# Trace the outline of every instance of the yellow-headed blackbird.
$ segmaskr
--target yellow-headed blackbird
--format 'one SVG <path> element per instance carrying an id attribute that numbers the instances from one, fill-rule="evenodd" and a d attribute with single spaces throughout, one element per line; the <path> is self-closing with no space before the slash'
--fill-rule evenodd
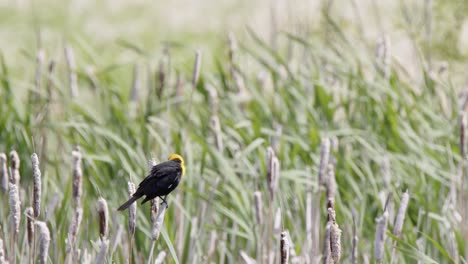
<path id="1" fill-rule="evenodd" d="M 160 197 L 166 204 L 166 196 L 176 188 L 185 172 L 184 160 L 179 154 L 172 154 L 169 158 L 169 160 L 153 166 L 149 174 L 139 185 L 137 190 L 129 200 L 118 208 L 118 210 L 125 210 L 134 202 L 144 195 L 146 196 L 142 203 L 142 204 L 156 197 Z"/>

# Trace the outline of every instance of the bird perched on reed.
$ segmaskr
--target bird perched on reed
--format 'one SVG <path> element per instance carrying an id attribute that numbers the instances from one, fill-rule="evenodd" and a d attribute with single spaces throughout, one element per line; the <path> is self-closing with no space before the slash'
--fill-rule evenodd
<path id="1" fill-rule="evenodd" d="M 182 177 L 185 173 L 185 169 L 184 160 L 180 154 L 172 154 L 167 161 L 161 163 L 153 166 L 148 176 L 140 183 L 138 188 L 130 199 L 118 208 L 119 211 L 125 210 L 134 202 L 143 196 L 146 196 L 142 203 L 142 204 L 154 198 L 159 197 L 167 204 L 166 199 L 167 195 L 177 187 Z"/>

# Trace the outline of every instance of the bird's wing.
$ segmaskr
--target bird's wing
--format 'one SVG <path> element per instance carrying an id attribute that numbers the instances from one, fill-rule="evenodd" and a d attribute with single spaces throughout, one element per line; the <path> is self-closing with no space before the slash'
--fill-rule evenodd
<path id="1" fill-rule="evenodd" d="M 181 168 L 179 163 L 172 161 L 166 161 L 152 167 L 151 171 L 147 177 L 139 184 L 139 188 L 146 185 L 149 181 L 158 181 L 157 179 L 161 178 L 165 178 L 168 176 L 174 177 L 176 175 L 181 173 Z"/>

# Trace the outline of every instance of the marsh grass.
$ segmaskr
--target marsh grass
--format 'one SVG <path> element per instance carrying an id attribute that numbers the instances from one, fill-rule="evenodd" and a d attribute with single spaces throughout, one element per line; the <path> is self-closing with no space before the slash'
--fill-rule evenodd
<path id="1" fill-rule="evenodd" d="M 411 38 L 414 65 L 402 64 L 396 57 L 395 36 L 378 32 L 381 39 L 340 16 L 335 5 L 324 5 L 318 26 L 294 32 L 282 32 L 277 24 L 268 42 L 254 30 L 230 34 L 228 44 L 208 51 L 194 48 L 192 43 L 165 43 L 152 51 L 136 38 L 115 43 L 102 37 L 107 49 L 102 52 L 99 45 L 78 34 L 63 42 L 26 49 L 20 60 L 11 61 L 11 56 L 0 56 L 0 151 L 13 155 L 0 155 L 2 186 L 0 206 L 0 256 L 17 264 L 28 260 L 17 250 L 26 244 L 26 223 L 30 218 L 21 215 L 21 207 L 33 206 L 37 246 L 34 259 L 46 263 L 106 263 L 189 262 L 218 263 L 276 263 L 289 258 L 290 263 L 353 263 L 397 261 L 401 263 L 466 263 L 468 251 L 468 233 L 465 226 L 467 197 L 466 132 L 466 109 L 458 104 L 462 71 L 458 67 L 467 59 L 460 54 L 446 54 L 448 44 L 437 37 L 461 33 L 461 15 L 453 19 L 456 26 L 443 28 L 437 19 L 450 19 L 430 12 L 465 10 L 447 3 L 434 2 L 435 7 L 415 6 L 416 15 L 427 14 L 420 24 L 400 15 L 397 22 Z M 147 173 L 146 160 L 153 157 L 160 163 L 172 152 L 182 153 L 187 163 L 187 173 L 178 189 L 168 197 L 169 208 L 153 206 L 153 220 L 149 205 L 138 206 L 131 214 L 115 214 L 115 210 L 134 190 L 127 182 L 139 183 Z M 385 204 L 401 204 L 395 220 L 389 207 L 382 205 L 382 195 L 396 197 Z M 95 202 L 105 196 L 108 209 L 97 213 Z M 37 163 L 21 162 L 37 151 Z M 39 196 L 29 193 L 40 181 L 42 189 Z M 437 68 L 438 60 L 448 61 L 450 67 Z M 36 98 L 28 104 L 26 95 L 33 91 Z M 419 40 L 431 38 L 430 47 Z M 405 205 L 407 189 L 412 198 Z M 99 215 L 106 216 L 107 222 L 99 222 Z M 41 180 L 34 178 L 40 166 Z M 400 10 L 409 12 L 405 4 Z"/>

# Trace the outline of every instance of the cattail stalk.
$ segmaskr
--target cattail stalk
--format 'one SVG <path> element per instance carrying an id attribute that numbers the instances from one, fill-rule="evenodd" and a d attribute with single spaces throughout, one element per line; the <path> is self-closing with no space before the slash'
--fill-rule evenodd
<path id="1" fill-rule="evenodd" d="M 43 49 L 39 49 L 36 55 L 36 64 L 35 83 L 35 87 L 36 89 L 35 94 L 39 93 L 41 89 L 42 77 L 42 68 L 44 63 L 45 57 L 45 53 Z M 38 96 L 35 96 L 35 100 L 37 97 Z"/>
<path id="2" fill-rule="evenodd" d="M 466 112 L 463 110 L 461 110 L 459 115 L 460 121 L 460 153 L 462 157 L 465 157 L 466 153 L 466 137 L 467 125 L 467 121 Z"/>
<path id="3" fill-rule="evenodd" d="M 138 102 L 140 93 L 141 85 L 139 77 L 139 67 L 136 63 L 133 68 L 133 78 L 131 90 L 130 99 L 131 102 Z"/>
<path id="4" fill-rule="evenodd" d="M 39 221 L 37 221 L 36 224 L 39 228 L 38 227 L 39 233 L 39 263 L 41 264 L 45 264 L 49 262 L 47 262 L 48 256 L 48 251 L 50 243 L 50 233 L 48 228 L 45 222 Z"/>
<path id="5" fill-rule="evenodd" d="M 134 203 L 129 206 L 128 210 L 129 218 L 128 226 L 130 235 L 129 252 L 129 264 L 132 264 L 133 243 L 136 226 L 136 220 L 137 214 L 136 216 L 137 203 Z M 128 188 L 129 196 L 132 197 L 136 190 L 135 188 L 135 184 L 129 180 L 128 184 Z"/>
<path id="6" fill-rule="evenodd" d="M 352 245 L 351 260 L 351 264 L 357 264 L 358 252 L 358 248 L 357 250 L 358 245 L 358 241 L 357 230 L 356 218 L 354 213 L 354 211 L 352 215 L 353 225 L 353 234 Z"/>
<path id="7" fill-rule="evenodd" d="M 152 263 L 152 258 L 155 245 L 155 243 L 158 239 L 164 222 L 165 210 L 166 212 L 167 205 L 164 201 L 163 203 L 163 207 L 162 205 L 159 210 L 153 225 L 153 228 L 151 234 L 152 243 L 150 256 L 148 259 L 148 263 Z"/>
<path id="8" fill-rule="evenodd" d="M 9 179 L 7 167 L 7 158 L 5 153 L 0 153 L 0 169 L 1 185 L 0 187 L 2 191 L 6 193 L 8 191 L 8 187 Z"/>
<path id="9" fill-rule="evenodd" d="M 97 256 L 96 259 L 95 263 L 98 264 L 103 264 L 107 262 L 105 261 L 107 252 L 109 245 L 109 240 L 105 239 L 104 239 L 100 241 L 99 251 Z"/>
<path id="10" fill-rule="evenodd" d="M 289 263 L 289 248 L 290 250 L 289 242 L 287 237 L 287 233 L 288 232 L 284 231 L 282 232 L 281 233 L 281 240 L 280 245 L 281 253 L 280 262 L 281 264 L 285 264 Z"/>
<path id="11" fill-rule="evenodd" d="M 197 50 L 195 54 L 195 59 L 193 71 L 192 78 L 192 86 L 194 90 L 199 80 L 201 65 L 201 59 L 202 59 L 200 50 Z"/>
<path id="12" fill-rule="evenodd" d="M 216 115 L 212 115 L 210 118 L 210 122 L 212 133 L 213 133 L 218 151 L 222 152 L 223 148 L 222 134 L 220 122 L 219 117 Z"/>
<path id="13" fill-rule="evenodd" d="M 331 251 L 330 239 L 331 235 L 331 223 L 329 222 L 327 222 L 325 231 L 325 235 L 323 253 L 323 264 L 332 264 Z"/>
<path id="14" fill-rule="evenodd" d="M 16 151 L 14 150 L 10 152 L 10 173 L 11 173 L 10 177 L 10 181 L 13 185 L 14 184 L 19 187 L 20 179 L 20 174 L 19 170 L 20 166 L 20 160 L 18 155 Z"/>
<path id="15" fill-rule="evenodd" d="M 36 153 L 33 153 L 32 158 L 31 156 L 32 161 L 33 177 L 33 206 L 34 218 L 37 219 L 40 214 L 41 204 L 41 191 L 42 187 L 41 180 L 41 172 L 39 168 L 39 162 L 38 157 Z"/>
<path id="16" fill-rule="evenodd" d="M 376 261 L 376 263 L 383 263 L 384 259 L 385 248 L 386 230 L 387 230 L 388 218 L 389 214 L 387 208 L 385 208 L 383 214 L 380 218 L 377 219 L 377 224 L 374 243 L 374 257 Z"/>
<path id="17" fill-rule="evenodd" d="M 31 251 L 34 241 L 34 212 L 32 207 L 27 207 L 25 211 L 25 214 L 27 222 L 27 236 L 28 244 Z"/>
<path id="18" fill-rule="evenodd" d="M 11 242 L 10 261 L 12 264 L 16 263 L 16 242 L 18 238 L 20 224 L 21 216 L 20 209 L 21 211 L 20 205 L 19 190 L 17 185 L 10 183 L 9 188 L 9 192 L 10 214 L 10 224 L 9 222 L 10 228 Z"/>
<path id="19" fill-rule="evenodd" d="M 78 95 L 78 89 L 76 69 L 76 63 L 74 53 L 72 48 L 68 46 L 64 47 L 65 59 L 67 66 L 68 70 L 69 86 L 72 98 L 76 98 Z"/>
<path id="20" fill-rule="evenodd" d="M 75 203 L 76 206 L 79 206 L 82 194 L 82 170 L 81 165 L 82 159 L 82 155 L 80 151 L 80 148 L 78 146 L 72 151 L 73 161 L 73 184 L 72 193 Z"/>
<path id="21" fill-rule="evenodd" d="M 155 260 L 154 264 L 160 264 L 164 263 L 164 260 L 166 256 L 167 255 L 165 251 L 161 251 L 157 256 Z"/>
<path id="22" fill-rule="evenodd" d="M 331 143 L 329 138 L 324 138 L 321 140 L 320 151 L 320 156 L 319 171 L 318 178 L 319 182 L 319 186 L 325 186 L 327 182 L 325 178 L 326 176 L 327 168 L 329 163 L 330 155 L 330 147 Z"/>
<path id="23" fill-rule="evenodd" d="M 259 227 L 262 226 L 263 220 L 263 215 L 262 211 L 263 211 L 262 197 L 262 193 L 259 191 L 255 191 L 254 194 L 255 216 L 256 215 L 257 224 Z"/>
<path id="24" fill-rule="evenodd" d="M 272 202 L 274 199 L 275 193 L 277 188 L 280 169 L 280 163 L 273 150 L 273 148 L 269 147 L 267 151 L 267 158 L 268 162 L 267 167 L 267 181 L 270 194 L 270 201 Z"/>
<path id="25" fill-rule="evenodd" d="M 76 245 L 77 237 L 82 219 L 83 213 L 83 212 L 82 208 L 76 208 L 73 218 L 68 230 L 68 236 L 66 240 L 66 254 L 67 252 L 65 263 L 74 263 L 73 260 L 75 247 Z"/>
<path id="26" fill-rule="evenodd" d="M 2 239 L 0 237 L 0 263 L 7 263 L 5 259 L 5 254 L 4 247 L 3 243 L 4 244 Z"/>
<path id="27" fill-rule="evenodd" d="M 328 178 L 326 187 L 327 203 L 327 208 L 334 208 L 334 204 L 336 191 L 337 188 L 336 183 L 334 165 L 332 164 L 328 164 Z"/>
<path id="28" fill-rule="evenodd" d="M 410 197 L 408 191 L 406 191 L 402 196 L 399 209 L 394 223 L 393 234 L 396 238 L 401 236 L 404 220 Z M 392 249 L 391 258 L 390 263 L 393 263 L 396 245 L 396 241 L 395 240 Z"/>
<path id="29" fill-rule="evenodd" d="M 101 240 L 105 239 L 108 235 L 108 223 L 109 219 L 107 201 L 103 198 L 101 197 L 98 199 L 97 208 L 99 219 L 99 232 Z"/>

